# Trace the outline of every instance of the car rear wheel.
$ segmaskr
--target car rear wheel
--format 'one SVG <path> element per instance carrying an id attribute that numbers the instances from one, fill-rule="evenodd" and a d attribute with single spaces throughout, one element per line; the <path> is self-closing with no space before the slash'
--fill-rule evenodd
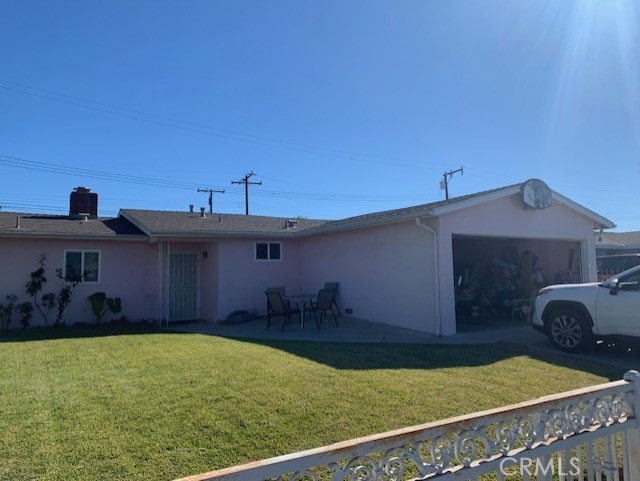
<path id="1" fill-rule="evenodd" d="M 558 348 L 564 351 L 571 352 L 575 352 L 583 350 L 588 347 L 593 343 L 593 335 L 591 330 L 584 318 L 576 309 L 570 308 L 562 308 L 553 312 L 549 319 L 548 330 L 549 339 Z"/>

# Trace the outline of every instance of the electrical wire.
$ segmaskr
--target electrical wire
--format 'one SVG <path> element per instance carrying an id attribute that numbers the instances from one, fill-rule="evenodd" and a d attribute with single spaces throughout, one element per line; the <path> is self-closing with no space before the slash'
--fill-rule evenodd
<path id="1" fill-rule="evenodd" d="M 0 88 L 9 91 L 92 110 L 166 127 L 174 128 L 201 134 L 210 135 L 229 140 L 248 143 L 314 155 L 323 156 L 368 163 L 409 167 L 424 167 L 428 165 L 443 165 L 420 161 L 414 161 L 372 154 L 351 152 L 259 136 L 212 127 L 192 122 L 175 119 L 168 117 L 95 101 L 5 80 L 0 78 L 0 82 L 22 88 L 19 89 L 0 84 Z M 23 90 L 24 88 L 64 98 L 57 98 Z"/>

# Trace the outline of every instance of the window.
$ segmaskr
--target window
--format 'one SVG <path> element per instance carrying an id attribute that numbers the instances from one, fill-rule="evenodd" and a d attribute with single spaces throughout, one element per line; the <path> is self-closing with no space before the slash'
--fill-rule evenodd
<path id="1" fill-rule="evenodd" d="M 255 242 L 255 261 L 278 261 L 282 260 L 282 242 Z"/>
<path id="2" fill-rule="evenodd" d="M 96 283 L 100 282 L 100 252 L 87 250 L 65 250 L 64 269 L 65 280 L 70 282 L 76 280 L 83 283 Z"/>

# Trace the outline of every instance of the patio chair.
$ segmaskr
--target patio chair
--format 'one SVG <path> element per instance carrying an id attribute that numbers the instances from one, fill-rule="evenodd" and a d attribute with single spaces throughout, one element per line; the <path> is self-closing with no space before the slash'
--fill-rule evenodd
<path id="1" fill-rule="evenodd" d="M 311 309 L 318 324 L 318 328 L 320 328 L 320 323 L 322 323 L 325 315 L 327 315 L 327 311 L 330 311 L 334 319 L 336 326 L 338 326 L 338 322 L 332 307 L 333 305 L 334 289 L 321 289 L 318 294 L 317 299 L 315 303 L 311 302 Z M 320 320 L 318 323 L 317 311 L 320 311 Z"/>
<path id="2" fill-rule="evenodd" d="M 280 294 L 281 298 L 285 304 L 289 307 L 291 303 L 286 299 L 286 294 L 284 286 L 280 286 L 276 287 L 267 287 L 265 292 L 277 292 Z M 270 323 L 270 319 L 272 312 L 271 304 L 267 298 L 267 310 L 268 326 Z M 299 308 L 298 304 L 294 302 L 295 308 Z"/>
<path id="3" fill-rule="evenodd" d="M 341 317 L 342 315 L 336 301 L 337 291 L 339 286 L 339 282 L 325 282 L 324 289 L 329 289 L 333 290 L 332 305 L 333 306 L 335 306 L 338 313 L 338 316 Z"/>
<path id="4" fill-rule="evenodd" d="M 271 323 L 271 316 L 277 317 L 282 315 L 283 321 L 282 319 L 281 332 L 287 323 L 291 321 L 292 314 L 297 314 L 301 323 L 300 310 L 297 308 L 291 308 L 281 296 L 280 292 L 272 290 L 272 291 L 267 290 L 265 292 L 270 310 L 268 317 L 267 330 Z"/>

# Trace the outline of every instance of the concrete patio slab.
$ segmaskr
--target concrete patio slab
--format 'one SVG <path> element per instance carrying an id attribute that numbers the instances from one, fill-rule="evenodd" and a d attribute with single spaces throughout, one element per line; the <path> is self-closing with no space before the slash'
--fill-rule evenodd
<path id="1" fill-rule="evenodd" d="M 236 324 L 213 323 L 204 321 L 170 324 L 170 331 L 197 333 L 222 337 L 242 339 L 357 343 L 398 343 L 456 345 L 505 343 L 520 349 L 525 353 L 530 350 L 540 354 L 558 355 L 577 360 L 593 361 L 626 369 L 640 369 L 640 347 L 618 346 L 600 343 L 590 352 L 574 354 L 563 353 L 554 348 L 545 336 L 533 330 L 529 324 L 523 321 L 491 322 L 474 326 L 466 326 L 464 330 L 452 336 L 440 337 L 426 333 L 349 317 L 338 318 L 339 327 L 330 319 L 325 321 L 318 330 L 314 321 L 307 320 L 303 330 L 298 323 L 288 324 L 282 332 L 279 324 L 273 324 L 266 330 L 266 319 L 258 319 Z"/>

